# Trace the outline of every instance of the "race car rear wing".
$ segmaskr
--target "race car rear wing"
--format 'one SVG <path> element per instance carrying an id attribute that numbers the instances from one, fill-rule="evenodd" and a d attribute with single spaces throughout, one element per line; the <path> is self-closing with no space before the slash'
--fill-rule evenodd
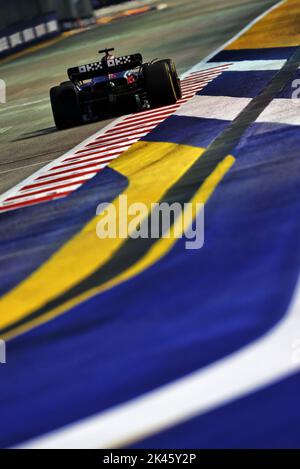
<path id="1" fill-rule="evenodd" d="M 115 73 L 130 70 L 138 67 L 142 65 L 143 59 L 141 54 L 134 54 L 126 56 L 114 58 L 110 58 L 106 61 L 104 60 L 97 62 L 68 69 L 68 76 L 71 81 L 78 81 L 85 80 L 101 76 L 110 73 Z"/>

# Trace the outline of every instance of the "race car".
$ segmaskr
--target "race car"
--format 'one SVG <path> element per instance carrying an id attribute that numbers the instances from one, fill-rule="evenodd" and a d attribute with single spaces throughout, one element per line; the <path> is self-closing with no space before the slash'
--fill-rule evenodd
<path id="1" fill-rule="evenodd" d="M 180 80 L 177 73 L 175 65 L 171 59 L 157 60 L 145 63 L 140 53 L 118 57 L 113 56 L 114 47 L 98 51 L 105 54 L 102 59 L 96 62 L 68 69 L 69 81 L 64 82 L 50 90 L 50 97 L 53 114 L 56 126 L 59 130 L 77 126 L 87 122 L 111 116 L 129 114 L 152 108 L 175 104 L 182 96 Z"/>

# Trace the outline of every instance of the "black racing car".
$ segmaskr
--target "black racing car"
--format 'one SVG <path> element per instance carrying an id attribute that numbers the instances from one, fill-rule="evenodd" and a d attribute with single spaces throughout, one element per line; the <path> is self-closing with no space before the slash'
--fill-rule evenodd
<path id="1" fill-rule="evenodd" d="M 173 61 L 169 59 L 160 60 L 144 63 L 141 53 L 119 57 L 114 57 L 111 53 L 115 49 L 106 49 L 98 52 L 106 55 L 97 62 L 68 69 L 69 81 L 64 82 L 50 90 L 51 103 L 55 122 L 58 129 L 64 129 L 76 126 L 86 122 L 106 117 L 134 113 L 142 110 L 175 104 L 182 95 L 180 81 Z"/>

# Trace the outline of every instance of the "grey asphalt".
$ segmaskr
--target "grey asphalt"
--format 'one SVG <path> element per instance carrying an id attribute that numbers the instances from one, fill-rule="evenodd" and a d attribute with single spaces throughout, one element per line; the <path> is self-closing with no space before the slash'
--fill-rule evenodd
<path id="1" fill-rule="evenodd" d="M 0 65 L 0 79 L 5 80 L 7 87 L 7 104 L 0 104 L 0 194 L 6 191 L 50 161 L 56 158 L 109 123 L 111 121 L 103 121 L 60 132 L 54 128 L 48 96 L 50 87 L 55 85 L 66 79 L 66 69 L 70 66 L 96 60 L 99 47 L 114 46 L 120 55 L 142 51 L 145 59 L 172 57 L 181 74 L 219 47 L 237 33 L 254 18 L 277 1 L 221 0 L 164 0 L 169 5 L 166 10 L 152 12 L 100 26 L 67 38 L 51 46 L 25 56 Z"/>

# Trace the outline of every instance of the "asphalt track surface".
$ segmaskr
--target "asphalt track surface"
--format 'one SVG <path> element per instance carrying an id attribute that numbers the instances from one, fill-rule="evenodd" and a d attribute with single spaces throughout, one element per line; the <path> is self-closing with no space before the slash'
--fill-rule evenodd
<path id="1" fill-rule="evenodd" d="M 289 0 L 268 11 L 239 36 L 205 62 L 199 62 L 184 76 L 184 100 L 172 108 L 125 117 L 66 154 L 11 197 L 10 205 L 23 200 L 22 208 L 3 206 L 0 228 L 1 288 L 1 336 L 8 341 L 6 365 L 1 366 L 1 420 L 5 425 L 0 433 L 1 446 L 84 448 L 132 447 L 137 448 L 299 448 L 298 430 L 300 415 L 298 401 L 300 357 L 299 282 L 300 251 L 299 236 L 299 101 L 292 98 L 295 80 L 299 80 L 300 8 L 297 0 Z M 205 203 L 205 243 L 201 250 L 187 250 L 185 238 L 135 239 L 131 237 L 99 240 L 95 234 L 100 216 L 95 216 L 97 204 L 111 202 L 118 215 L 121 206 L 120 195 L 126 195 L 129 203 L 142 202 L 148 207 L 154 202 Z M 70 191 L 59 198 L 53 195 L 47 202 L 39 203 L 38 197 L 48 191 L 49 185 L 67 185 Z M 149 221 L 145 215 L 131 225 L 131 235 Z M 72 188 L 68 175 L 79 171 L 81 177 Z M 178 229 L 177 221 L 170 229 L 171 235 Z M 31 201 L 24 207 L 24 192 Z M 109 164 L 98 167 L 109 156 Z M 187 225 L 195 223 L 194 213 Z"/>
<path id="2" fill-rule="evenodd" d="M 0 65 L 0 78 L 7 82 L 7 106 L 2 105 L 0 109 L 1 128 L 0 139 L 0 193 L 4 192 L 50 161 L 58 157 L 107 124 L 108 121 L 62 132 L 55 132 L 48 97 L 50 87 L 55 85 L 66 79 L 66 69 L 70 66 L 96 60 L 98 48 L 108 46 L 115 46 L 119 55 L 131 53 L 141 50 L 146 60 L 158 57 L 173 57 L 181 73 L 185 71 L 229 39 L 274 1 L 219 0 L 215 1 L 204 0 L 190 1 L 170 0 L 168 9 L 164 11 L 151 12 L 142 16 L 124 19 L 120 22 L 100 26 L 77 36 L 71 37 L 46 49 L 6 64 Z"/>

